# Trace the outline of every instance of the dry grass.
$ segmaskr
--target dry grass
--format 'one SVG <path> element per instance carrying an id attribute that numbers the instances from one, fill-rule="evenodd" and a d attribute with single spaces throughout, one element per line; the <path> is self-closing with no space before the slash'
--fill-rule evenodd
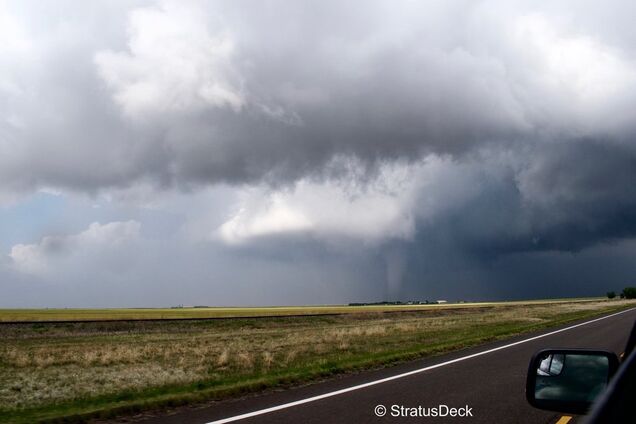
<path id="1" fill-rule="evenodd" d="M 393 314 L 372 313 L 325 317 L 248 319 L 186 322 L 140 322 L 49 324 L 16 324 L 0 326 L 0 410 L 11 410 L 49 405 L 55 402 L 79 400 L 128 390 L 205 381 L 220 381 L 258 375 L 361 355 L 396 352 L 419 346 L 457 340 L 477 329 L 517 323 L 540 323 L 566 313 L 621 306 L 627 302 L 615 301 L 610 303 L 597 301 L 582 303 L 536 304 L 453 310 L 434 310 Z"/>

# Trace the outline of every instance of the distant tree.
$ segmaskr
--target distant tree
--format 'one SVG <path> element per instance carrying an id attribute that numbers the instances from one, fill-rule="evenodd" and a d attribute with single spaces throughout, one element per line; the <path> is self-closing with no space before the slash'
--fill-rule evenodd
<path id="1" fill-rule="evenodd" d="M 607 297 L 610 299 L 614 299 L 616 297 L 616 293 L 614 291 L 611 291 L 607 292 Z"/>
<path id="2" fill-rule="evenodd" d="M 622 295 L 624 295 L 620 297 L 623 297 L 627 299 L 632 299 L 636 298 L 636 287 L 627 287 L 623 289 Z"/>

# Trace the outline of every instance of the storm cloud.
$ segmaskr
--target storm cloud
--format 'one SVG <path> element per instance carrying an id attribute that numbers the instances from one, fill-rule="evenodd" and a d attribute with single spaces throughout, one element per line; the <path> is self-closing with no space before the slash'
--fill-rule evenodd
<path id="1" fill-rule="evenodd" d="M 285 299 L 285 288 L 304 276 L 298 265 L 325 272 L 307 285 L 331 287 L 324 303 L 410 296 L 477 297 L 544 296 L 557 277 L 529 278 L 529 268 L 564 269 L 563 294 L 591 294 L 605 286 L 574 282 L 588 272 L 585 263 L 608 261 L 608 248 L 623 260 L 607 284 L 623 286 L 634 269 L 627 260 L 636 231 L 636 33 L 629 18 L 636 12 L 631 2 L 529 2 L 525 1 L 335 2 L 156 1 L 69 3 L 0 2 L 0 200 L 5 218 L 40 193 L 65 199 L 68 216 L 49 223 L 45 206 L 33 211 L 32 229 L 6 238 L 0 272 L 5 278 L 6 304 L 15 303 L 27 284 L 50 284 L 54 292 L 58 278 L 47 272 L 51 265 L 70 270 L 65 278 L 83 288 L 84 304 L 98 284 L 108 287 L 108 277 L 91 286 L 80 280 L 92 270 L 121 270 L 122 286 L 112 292 L 143 292 L 157 284 L 164 294 L 148 303 L 166 303 L 174 275 L 145 269 L 153 265 L 181 270 L 192 286 L 187 296 L 240 304 L 246 299 L 248 282 L 259 276 L 282 297 L 264 303 L 309 302 L 300 295 Z M 86 257 L 106 255 L 101 247 L 79 248 L 89 232 L 126 227 L 142 253 L 129 267 Z"/>

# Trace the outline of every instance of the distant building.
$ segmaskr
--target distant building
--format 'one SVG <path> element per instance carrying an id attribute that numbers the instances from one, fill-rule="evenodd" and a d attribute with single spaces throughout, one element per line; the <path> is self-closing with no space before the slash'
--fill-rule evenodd
<path id="1" fill-rule="evenodd" d="M 439 304 L 445 304 L 449 302 L 446 300 L 437 300 L 436 303 Z"/>

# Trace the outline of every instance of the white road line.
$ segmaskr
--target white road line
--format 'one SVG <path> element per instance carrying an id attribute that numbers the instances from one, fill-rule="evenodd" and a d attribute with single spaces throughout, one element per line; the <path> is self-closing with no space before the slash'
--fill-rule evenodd
<path id="1" fill-rule="evenodd" d="M 358 390 L 427 371 L 480 356 L 546 337 L 596 322 L 635 310 L 636 308 L 632 308 L 627 310 L 612 314 L 557 330 L 551 332 L 480 352 L 451 360 L 434 365 L 418 369 L 393 376 L 323 394 L 259 410 L 210 422 L 206 424 L 222 424 L 236 421 L 304 404 Z"/>

